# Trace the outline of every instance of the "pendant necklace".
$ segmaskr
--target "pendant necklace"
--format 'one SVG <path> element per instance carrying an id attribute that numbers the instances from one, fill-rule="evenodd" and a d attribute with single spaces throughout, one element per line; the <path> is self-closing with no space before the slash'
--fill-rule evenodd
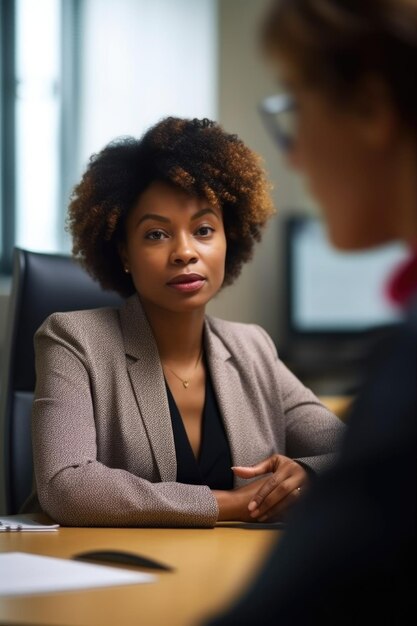
<path id="1" fill-rule="evenodd" d="M 203 353 L 203 345 L 198 356 L 192 373 L 189 377 L 185 378 L 185 379 L 181 377 L 168 366 L 166 366 L 177 379 L 180 380 L 185 390 L 186 389 L 187 389 L 196 371 L 202 357 Z"/>

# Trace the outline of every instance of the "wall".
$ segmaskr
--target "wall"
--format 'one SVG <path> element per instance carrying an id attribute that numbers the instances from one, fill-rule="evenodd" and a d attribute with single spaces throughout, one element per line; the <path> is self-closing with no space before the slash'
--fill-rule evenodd
<path id="1" fill-rule="evenodd" d="M 81 53 L 80 152 L 78 161 L 83 170 L 90 155 L 118 136 L 129 135 L 139 136 L 152 125 L 169 114 L 184 117 L 214 117 L 217 112 L 217 0 L 107 0 L 84 0 L 81 6 L 83 27 L 80 39 Z"/>

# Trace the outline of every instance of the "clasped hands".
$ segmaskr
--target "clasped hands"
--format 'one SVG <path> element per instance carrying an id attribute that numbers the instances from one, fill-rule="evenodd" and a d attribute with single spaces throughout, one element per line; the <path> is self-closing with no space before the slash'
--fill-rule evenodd
<path id="1" fill-rule="evenodd" d="M 275 454 L 257 464 L 248 467 L 236 466 L 232 468 L 235 475 L 245 479 L 251 479 L 259 476 L 263 477 L 230 491 L 213 491 L 219 507 L 219 521 L 234 520 L 249 522 L 251 521 L 270 522 L 283 520 L 287 511 L 299 498 L 304 488 L 308 485 L 309 479 L 306 470 L 297 462 L 283 455 Z"/>

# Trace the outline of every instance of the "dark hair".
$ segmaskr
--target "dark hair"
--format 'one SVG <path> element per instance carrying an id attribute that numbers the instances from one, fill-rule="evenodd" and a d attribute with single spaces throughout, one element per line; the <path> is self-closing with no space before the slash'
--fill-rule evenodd
<path id="1" fill-rule="evenodd" d="M 417 5 L 415 0 L 273 0 L 261 28 L 261 41 L 267 52 L 280 52 L 289 56 L 297 65 L 306 81 L 328 91 L 330 95 L 349 101 L 349 95 L 369 74 L 381 78 L 386 85 L 404 123 L 416 132 L 417 114 Z"/>
<path id="2" fill-rule="evenodd" d="M 74 189 L 69 206 L 67 225 L 73 240 L 73 254 L 85 268 L 104 288 L 116 291 L 125 297 L 135 292 L 131 276 L 124 273 L 119 255 L 119 244 L 124 239 L 126 217 L 138 198 L 153 181 L 160 180 L 178 187 L 192 195 L 205 198 L 213 205 L 222 208 L 227 247 L 224 284 L 230 284 L 239 275 L 242 265 L 252 257 L 254 242 L 261 240 L 261 232 L 268 218 L 275 212 L 270 195 L 270 189 L 259 157 L 235 135 L 226 133 L 217 123 L 206 119 L 189 120 L 170 117 L 151 127 L 140 140 L 129 137 L 117 139 L 91 158 L 81 181 Z"/>

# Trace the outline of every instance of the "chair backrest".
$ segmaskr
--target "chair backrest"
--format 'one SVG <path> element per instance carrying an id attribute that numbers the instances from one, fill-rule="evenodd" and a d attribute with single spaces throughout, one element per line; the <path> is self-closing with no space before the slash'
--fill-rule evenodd
<path id="1" fill-rule="evenodd" d="M 33 478 L 31 434 L 31 414 L 35 380 L 33 335 L 37 329 L 48 315 L 54 312 L 89 309 L 105 306 L 119 306 L 123 300 L 117 294 L 104 290 L 69 256 L 33 252 L 15 247 L 13 274 L 6 333 L 2 357 L 0 415 L 0 480 L 3 476 L 3 484 L 0 488 L 0 514 L 16 514 L 31 491 Z"/>

